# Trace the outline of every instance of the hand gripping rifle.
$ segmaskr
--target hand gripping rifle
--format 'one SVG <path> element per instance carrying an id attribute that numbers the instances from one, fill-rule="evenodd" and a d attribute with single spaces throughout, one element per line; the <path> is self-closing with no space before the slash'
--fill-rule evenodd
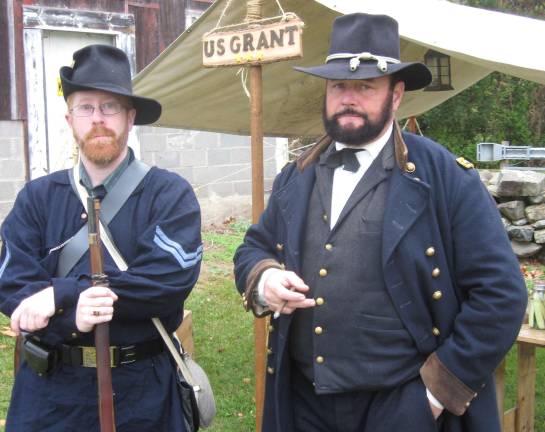
<path id="1" fill-rule="evenodd" d="M 96 364 L 98 384 L 99 404 L 100 432 L 115 432 L 115 426 L 112 385 L 109 340 L 109 323 L 99 323 L 95 327 Z M 88 204 L 88 237 L 91 265 L 92 281 L 93 286 L 108 286 L 107 276 L 104 274 L 102 250 L 100 236 L 100 200 L 89 197 L 87 202 Z"/>

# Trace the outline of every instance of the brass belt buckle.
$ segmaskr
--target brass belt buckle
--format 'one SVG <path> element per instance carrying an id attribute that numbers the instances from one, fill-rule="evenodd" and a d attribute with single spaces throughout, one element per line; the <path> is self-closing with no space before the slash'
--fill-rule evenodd
<path id="1" fill-rule="evenodd" d="M 81 347 L 82 351 L 82 367 L 91 367 L 96 368 L 97 364 L 96 363 L 96 347 Z M 110 354 L 110 367 L 112 368 L 116 367 L 115 360 L 115 346 L 109 346 Z"/>

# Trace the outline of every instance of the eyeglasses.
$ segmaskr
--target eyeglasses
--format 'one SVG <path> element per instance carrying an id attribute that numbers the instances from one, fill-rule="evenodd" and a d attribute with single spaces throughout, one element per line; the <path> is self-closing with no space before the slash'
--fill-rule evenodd
<path id="1" fill-rule="evenodd" d="M 101 113 L 106 116 L 112 116 L 118 114 L 125 107 L 120 103 L 115 101 L 111 101 L 100 104 L 98 107 Z M 93 115 L 95 111 L 96 107 L 90 104 L 83 104 L 76 106 L 68 111 L 77 117 L 89 117 Z"/>

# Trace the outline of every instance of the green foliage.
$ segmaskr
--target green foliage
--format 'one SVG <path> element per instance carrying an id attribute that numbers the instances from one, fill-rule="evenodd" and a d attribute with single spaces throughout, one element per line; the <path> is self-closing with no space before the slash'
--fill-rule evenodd
<path id="1" fill-rule="evenodd" d="M 476 145 L 481 142 L 496 142 L 508 141 L 513 145 L 545 146 L 545 87 L 529 81 L 498 73 L 493 73 L 479 82 L 420 117 L 419 122 L 423 134 L 441 143 L 456 155 L 461 155 L 470 160 L 476 160 Z M 539 18 L 545 18 L 545 3 L 541 0 L 459 0 L 460 4 Z"/>
<path id="2" fill-rule="evenodd" d="M 460 0 L 458 1 L 454 0 L 454 2 L 470 6 L 493 10 L 502 11 L 529 17 L 537 17 L 537 18 L 545 16 L 545 3 L 541 0 Z"/>
<path id="3" fill-rule="evenodd" d="M 530 116 L 534 93 L 538 90 L 538 84 L 498 73 L 494 73 L 420 117 L 419 121 L 423 134 L 441 143 L 455 154 L 474 160 L 476 156 L 476 145 L 480 142 L 491 142 L 500 143 L 507 140 L 513 145 L 526 145 L 541 146 L 545 145 L 545 134 L 538 130 L 531 130 L 530 125 Z"/>

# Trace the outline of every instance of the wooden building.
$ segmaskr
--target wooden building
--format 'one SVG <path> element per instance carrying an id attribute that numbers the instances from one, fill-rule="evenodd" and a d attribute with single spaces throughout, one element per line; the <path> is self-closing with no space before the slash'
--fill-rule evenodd
<path id="1" fill-rule="evenodd" d="M 71 64 L 73 52 L 87 44 L 96 43 L 112 44 L 124 50 L 129 56 L 133 73 L 140 71 L 164 49 L 211 4 L 214 0 L 5 0 L 0 3 L 0 93 L 0 189 L 10 178 L 10 174 L 3 170 L 3 165 L 9 166 L 8 172 L 17 173 L 15 182 L 31 179 L 71 165 L 72 153 L 70 132 L 62 120 L 65 110 L 64 100 L 59 93 L 58 71 L 61 66 Z M 2 206 L 9 193 L 0 194 L 0 218 L 4 212 Z M 22 139 L 22 147 L 16 143 Z"/>

